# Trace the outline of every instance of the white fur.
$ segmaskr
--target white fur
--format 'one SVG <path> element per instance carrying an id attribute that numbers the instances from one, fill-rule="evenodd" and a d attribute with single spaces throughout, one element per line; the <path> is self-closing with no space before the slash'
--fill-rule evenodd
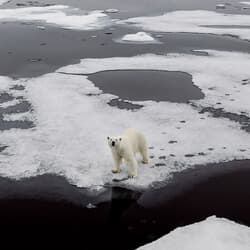
<path id="1" fill-rule="evenodd" d="M 112 171 L 113 173 L 117 173 L 121 171 L 120 168 L 121 163 L 124 158 L 129 169 L 130 172 L 128 176 L 132 178 L 137 176 L 137 172 L 138 166 L 136 159 L 136 153 L 138 152 L 141 154 L 142 158 L 142 163 L 148 163 L 149 161 L 147 149 L 147 144 L 145 136 L 140 132 L 133 128 L 128 128 L 130 129 L 125 130 L 123 134 L 121 136 L 113 137 L 108 137 L 108 143 L 111 149 L 111 150 L 115 165 L 115 167 Z"/>

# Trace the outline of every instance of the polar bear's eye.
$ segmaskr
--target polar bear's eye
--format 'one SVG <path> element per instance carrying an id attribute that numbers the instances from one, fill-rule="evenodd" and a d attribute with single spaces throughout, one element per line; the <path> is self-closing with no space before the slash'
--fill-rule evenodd
<path id="1" fill-rule="evenodd" d="M 119 138 L 120 142 L 122 139 L 123 138 Z"/>

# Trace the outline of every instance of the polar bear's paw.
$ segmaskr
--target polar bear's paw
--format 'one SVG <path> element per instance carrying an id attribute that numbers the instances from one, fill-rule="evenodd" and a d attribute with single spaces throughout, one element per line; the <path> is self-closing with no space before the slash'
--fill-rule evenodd
<path id="1" fill-rule="evenodd" d="M 114 173 L 120 173 L 121 171 L 122 170 L 113 169 L 112 172 L 112 173 L 116 174 Z"/>
<path id="2" fill-rule="evenodd" d="M 134 174 L 129 174 L 128 177 L 131 178 L 135 178 L 137 176 Z"/>
<path id="3" fill-rule="evenodd" d="M 144 158 L 142 161 L 143 164 L 148 164 L 149 162 L 149 160 L 147 159 L 145 160 Z"/>

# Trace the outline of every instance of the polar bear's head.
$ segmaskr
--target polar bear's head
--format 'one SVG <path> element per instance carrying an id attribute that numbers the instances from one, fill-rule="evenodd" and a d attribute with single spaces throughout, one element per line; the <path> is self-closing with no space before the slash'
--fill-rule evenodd
<path id="1" fill-rule="evenodd" d="M 111 149 L 119 148 L 121 141 L 122 141 L 122 137 L 118 136 L 109 136 L 107 137 L 108 143 Z"/>

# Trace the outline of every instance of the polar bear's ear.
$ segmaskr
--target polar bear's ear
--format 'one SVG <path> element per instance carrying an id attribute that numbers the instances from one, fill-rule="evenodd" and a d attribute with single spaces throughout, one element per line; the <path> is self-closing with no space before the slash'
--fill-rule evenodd
<path id="1" fill-rule="evenodd" d="M 108 140 L 111 138 L 108 136 L 107 139 Z"/>

